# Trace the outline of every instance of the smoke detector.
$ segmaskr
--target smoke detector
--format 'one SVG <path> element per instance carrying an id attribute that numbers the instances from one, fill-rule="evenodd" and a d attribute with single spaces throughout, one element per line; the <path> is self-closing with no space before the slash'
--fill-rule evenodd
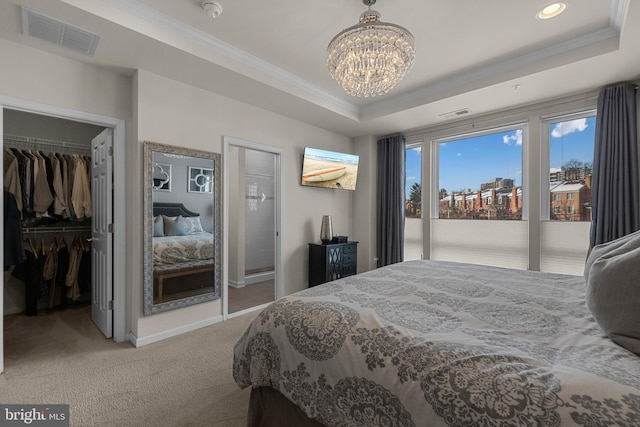
<path id="1" fill-rule="evenodd" d="M 223 9 L 221 5 L 221 4 L 216 1 L 213 1 L 205 0 L 202 2 L 202 6 L 206 13 L 213 18 L 216 18 L 222 13 Z"/>

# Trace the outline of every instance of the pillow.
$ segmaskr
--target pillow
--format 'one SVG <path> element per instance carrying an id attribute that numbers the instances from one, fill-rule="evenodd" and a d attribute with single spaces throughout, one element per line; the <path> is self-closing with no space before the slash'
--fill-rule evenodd
<path id="1" fill-rule="evenodd" d="M 200 233 L 204 231 L 201 224 L 201 220 L 199 216 L 194 216 L 196 217 L 185 217 L 183 218 L 187 230 L 187 234 L 189 234 Z"/>
<path id="2" fill-rule="evenodd" d="M 163 215 L 164 231 L 164 236 L 182 236 L 187 235 L 187 225 L 185 222 L 183 217 L 181 216 L 176 217 L 175 220 L 167 216 Z"/>
<path id="3" fill-rule="evenodd" d="M 611 251 L 616 249 L 625 244 L 629 241 L 634 239 L 640 236 L 640 230 L 621 237 L 612 241 L 600 244 L 593 247 L 589 253 L 585 265 L 585 269 L 584 271 L 585 283 L 588 279 L 589 271 L 593 263 L 601 256 Z"/>
<path id="4" fill-rule="evenodd" d="M 636 232 L 605 244 L 594 247 L 588 259 L 589 267 L 586 276 L 586 299 L 587 305 L 599 326 L 610 339 L 619 345 L 636 354 L 640 355 L 640 294 L 640 284 L 637 280 L 640 276 L 640 233 Z"/>
<path id="5" fill-rule="evenodd" d="M 162 216 L 159 215 L 154 217 L 153 226 L 153 237 L 163 237 L 164 235 L 164 222 Z"/>

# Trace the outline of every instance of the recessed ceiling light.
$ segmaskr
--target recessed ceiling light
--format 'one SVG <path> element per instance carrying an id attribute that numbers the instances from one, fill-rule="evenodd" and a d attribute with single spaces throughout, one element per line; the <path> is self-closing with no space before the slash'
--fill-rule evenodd
<path id="1" fill-rule="evenodd" d="M 553 18 L 561 14 L 566 9 L 567 5 L 561 2 L 557 2 L 559 3 L 554 3 L 547 6 L 537 13 L 536 17 L 539 19 L 544 20 Z"/>

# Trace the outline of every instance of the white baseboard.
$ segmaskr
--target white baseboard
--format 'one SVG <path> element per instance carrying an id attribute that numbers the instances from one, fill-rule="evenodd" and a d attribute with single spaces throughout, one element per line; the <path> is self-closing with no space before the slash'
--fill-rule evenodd
<path id="1" fill-rule="evenodd" d="M 262 282 L 268 280 L 275 280 L 275 271 L 270 271 L 266 272 L 257 273 L 249 275 L 246 275 L 242 281 L 238 281 L 228 280 L 228 285 L 234 288 L 242 288 L 249 285 Z"/>
<path id="2" fill-rule="evenodd" d="M 211 318 L 189 324 L 176 328 L 160 332 L 160 333 L 150 335 L 143 338 L 138 338 L 131 332 L 130 340 L 135 347 L 140 347 L 157 342 L 188 332 L 218 323 L 223 321 L 223 317 L 219 315 Z"/>
<path id="3" fill-rule="evenodd" d="M 228 285 L 234 288 L 241 288 L 245 287 L 246 283 L 243 281 L 237 282 L 232 280 L 228 280 Z"/>
<path id="4" fill-rule="evenodd" d="M 271 271 L 267 272 L 257 273 L 245 276 L 244 281 L 247 285 L 248 285 L 261 282 L 268 280 L 274 280 L 275 278 L 275 273 L 274 271 Z"/>
<path id="5" fill-rule="evenodd" d="M 232 313 L 231 312 L 228 316 L 229 319 L 235 317 L 239 316 L 256 311 L 261 310 L 265 308 L 271 304 L 272 303 L 266 303 L 261 305 L 252 307 L 245 309 Z"/>

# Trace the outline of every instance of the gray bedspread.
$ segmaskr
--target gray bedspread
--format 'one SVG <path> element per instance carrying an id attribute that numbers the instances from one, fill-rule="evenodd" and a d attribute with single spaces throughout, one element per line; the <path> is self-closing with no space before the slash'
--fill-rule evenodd
<path id="1" fill-rule="evenodd" d="M 154 258 L 154 265 L 174 264 L 205 260 L 210 260 L 214 258 L 214 245 L 213 234 L 206 232 L 200 232 L 182 236 L 166 236 L 153 238 Z"/>
<path id="2" fill-rule="evenodd" d="M 579 277 L 437 261 L 408 261 L 335 281 L 287 296 L 266 307 L 235 346 L 233 375 L 240 387 L 270 386 L 276 389 L 313 418 L 328 426 L 640 426 L 640 358 L 603 337 L 585 304 L 584 278 Z"/>

